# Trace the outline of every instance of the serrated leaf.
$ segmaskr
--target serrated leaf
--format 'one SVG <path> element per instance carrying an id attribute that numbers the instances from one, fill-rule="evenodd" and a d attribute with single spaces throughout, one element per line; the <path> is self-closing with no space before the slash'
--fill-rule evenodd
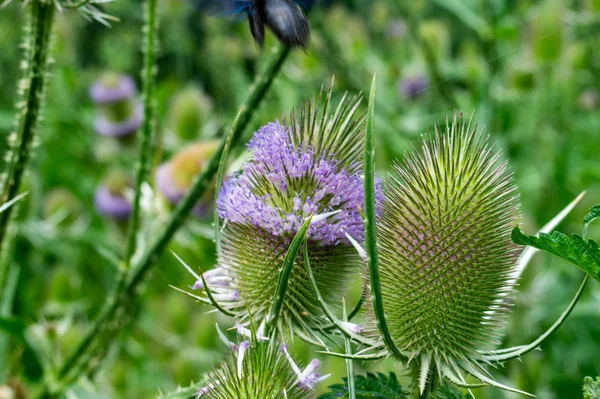
<path id="1" fill-rule="evenodd" d="M 583 390 L 583 395 L 584 399 L 600 399 L 600 377 L 596 377 L 595 380 L 590 377 L 585 377 L 584 381 Z"/>
<path id="2" fill-rule="evenodd" d="M 399 383 L 395 374 L 391 373 L 387 375 L 380 373 L 375 374 L 367 372 L 367 376 L 359 375 L 355 376 L 356 399 L 384 398 L 387 399 L 399 399 L 408 397 L 408 392 Z M 348 398 L 348 393 L 347 378 L 344 378 L 342 384 L 336 384 L 329 386 L 330 392 L 321 395 L 318 399 L 327 399 Z"/>
<path id="3" fill-rule="evenodd" d="M 586 215 L 583 220 L 583 236 L 586 236 L 587 234 L 588 225 L 598 218 L 600 218 L 600 205 L 594 205 L 590 210 Z"/>
<path id="4" fill-rule="evenodd" d="M 531 236 L 522 233 L 518 227 L 515 227 L 512 232 L 512 240 L 517 244 L 531 246 L 560 257 L 574 264 L 600 282 L 600 248 L 596 242 L 592 240 L 586 240 L 580 235 L 574 234 L 570 237 L 560 232 L 554 232 L 551 234 L 540 233 L 539 237 Z"/>
<path id="5" fill-rule="evenodd" d="M 445 382 L 443 382 L 439 387 L 435 395 L 435 399 L 471 399 L 471 396 L 467 394 L 461 392 L 456 388 L 452 385 Z"/>

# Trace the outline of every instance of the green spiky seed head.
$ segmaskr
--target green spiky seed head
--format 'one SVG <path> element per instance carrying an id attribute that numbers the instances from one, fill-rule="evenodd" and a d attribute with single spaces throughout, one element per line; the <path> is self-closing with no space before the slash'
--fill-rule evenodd
<path id="1" fill-rule="evenodd" d="M 395 166 L 395 172 L 384 183 L 383 213 L 378 225 L 379 262 L 383 303 L 389 331 L 398 349 L 410 359 L 415 359 L 440 370 L 455 366 L 467 368 L 477 362 L 483 352 L 493 348 L 501 331 L 501 325 L 509 308 L 507 297 L 513 290 L 514 281 L 511 276 L 518 256 L 517 247 L 511 242 L 511 231 L 519 216 L 518 198 L 512 176 L 505 163 L 499 163 L 500 156 L 476 130 L 456 118 L 442 133 L 436 128 L 435 133 L 425 138 L 418 150 L 406 156 L 404 162 Z"/>

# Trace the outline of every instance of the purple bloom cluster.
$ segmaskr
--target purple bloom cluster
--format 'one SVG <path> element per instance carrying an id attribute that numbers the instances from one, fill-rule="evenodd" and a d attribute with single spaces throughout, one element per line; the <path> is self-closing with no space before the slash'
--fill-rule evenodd
<path id="1" fill-rule="evenodd" d="M 122 221 L 128 219 L 132 209 L 130 202 L 122 195 L 113 193 L 106 185 L 100 185 L 95 192 L 95 206 L 98 212 L 102 215 L 117 220 Z"/>
<path id="2" fill-rule="evenodd" d="M 137 102 L 134 107 L 134 110 L 129 117 L 121 121 L 111 121 L 106 115 L 100 114 L 97 117 L 94 123 L 94 127 L 97 133 L 104 136 L 115 137 L 122 137 L 127 136 L 135 132 L 141 125 L 143 121 L 143 106 L 141 102 Z"/>
<path id="3" fill-rule="evenodd" d="M 398 84 L 398 89 L 403 96 L 407 99 L 410 100 L 415 98 L 422 94 L 428 87 L 429 83 L 427 76 L 418 74 L 420 75 L 416 75 L 408 76 L 400 80 Z"/>
<path id="4" fill-rule="evenodd" d="M 130 99 L 136 95 L 136 88 L 135 83 L 130 76 L 110 73 L 105 75 L 105 76 L 91 86 L 89 92 L 91 99 L 97 104 L 110 104 Z"/>
<path id="5" fill-rule="evenodd" d="M 228 179 L 224 184 L 218 196 L 217 205 L 218 215 L 229 223 L 247 224 L 263 230 L 275 236 L 292 236 L 297 232 L 308 216 L 336 212 L 325 218 L 321 218 L 312 223 L 308 230 L 308 239 L 323 245 L 330 245 L 342 242 L 349 244 L 346 234 L 360 239 L 363 234 L 363 224 L 359 209 L 364 203 L 363 182 L 359 171 L 348 172 L 334 159 L 334 154 L 316 154 L 310 146 L 304 143 L 293 143 L 289 129 L 278 123 L 271 123 L 258 130 L 247 146 L 254 153 L 253 159 L 245 163 L 241 171 Z"/>

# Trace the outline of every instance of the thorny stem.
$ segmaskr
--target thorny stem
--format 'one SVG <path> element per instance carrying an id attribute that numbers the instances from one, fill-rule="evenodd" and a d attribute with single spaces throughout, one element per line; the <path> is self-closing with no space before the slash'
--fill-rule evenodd
<path id="1" fill-rule="evenodd" d="M 18 110 L 16 117 L 17 129 L 14 136 L 17 142 L 11 145 L 6 175 L 2 185 L 0 203 L 5 203 L 11 200 L 18 194 L 23 176 L 30 158 L 31 149 L 39 119 L 39 113 L 44 96 L 48 68 L 52 26 L 54 19 L 55 8 L 53 3 L 38 0 L 30 2 L 30 24 L 26 33 L 24 62 L 25 68 L 25 76 L 21 83 L 22 97 L 17 104 Z M 10 207 L 0 214 L 0 249 L 5 250 L 3 243 L 7 233 L 7 229 L 14 207 Z"/>
<path id="2" fill-rule="evenodd" d="M 138 233 L 140 221 L 140 202 L 142 194 L 142 184 L 148 178 L 153 152 L 153 135 L 155 128 L 155 104 L 153 96 L 155 88 L 155 78 L 157 70 L 155 63 L 155 58 L 157 47 L 157 38 L 158 20 L 156 16 L 157 0 L 148 0 L 146 3 L 146 11 L 144 30 L 145 37 L 144 46 L 144 68 L 142 73 L 143 89 L 144 114 L 142 132 L 142 141 L 140 146 L 139 161 L 135 186 L 135 194 L 132 206 L 132 215 L 129 224 L 127 239 L 127 245 L 122 268 L 122 273 L 126 273 L 131 263 L 131 259 L 135 251 L 136 245 L 136 238 Z"/>
<path id="3" fill-rule="evenodd" d="M 83 371 L 82 369 L 72 373 L 74 367 L 80 364 L 80 359 L 86 354 L 101 331 L 103 325 L 111 321 L 124 300 L 135 296 L 137 288 L 165 250 L 170 240 L 182 225 L 199 197 L 205 192 L 218 169 L 221 157 L 225 147 L 227 138 L 223 138 L 218 148 L 208 163 L 203 173 L 197 177 L 189 191 L 175 209 L 169 220 L 164 226 L 143 256 L 132 265 L 131 275 L 123 285 L 121 290 L 115 291 L 71 356 L 67 359 L 59 371 L 57 385 L 53 391 L 58 393 L 66 388 L 70 381 L 74 381 Z M 236 144 L 250 121 L 254 112 L 259 106 L 290 52 L 290 47 L 282 46 L 276 49 L 265 68 L 256 78 L 233 124 L 230 140 L 232 145 Z"/>

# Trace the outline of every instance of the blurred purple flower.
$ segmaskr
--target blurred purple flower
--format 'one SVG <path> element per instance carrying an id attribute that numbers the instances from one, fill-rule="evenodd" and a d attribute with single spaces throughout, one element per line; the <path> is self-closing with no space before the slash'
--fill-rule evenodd
<path id="1" fill-rule="evenodd" d="M 94 125 L 96 132 L 101 135 L 111 137 L 126 137 L 136 132 L 143 122 L 143 103 L 136 101 L 130 116 L 122 121 L 114 121 L 109 119 L 105 113 L 101 113 L 97 115 Z"/>
<path id="2" fill-rule="evenodd" d="M 405 37 L 408 31 L 408 27 L 405 21 L 400 19 L 398 19 L 391 22 L 388 27 L 387 32 L 390 38 L 395 39 L 399 39 Z"/>
<path id="3" fill-rule="evenodd" d="M 600 101 L 600 95 L 596 90 L 592 89 L 587 89 L 582 92 L 579 98 L 579 103 L 581 108 L 585 110 L 590 111 L 596 109 Z"/>
<path id="4" fill-rule="evenodd" d="M 420 95 L 428 88 L 429 84 L 429 80 L 426 75 L 418 74 L 403 77 L 398 83 L 398 89 L 401 95 L 407 99 L 410 100 L 417 98 Z"/>
<path id="5" fill-rule="evenodd" d="M 95 192 L 95 204 L 97 211 L 102 215 L 117 220 L 127 220 L 131 212 L 131 205 L 127 199 L 122 195 L 111 192 L 109 188 L 103 185 L 100 185 Z"/>
<path id="6" fill-rule="evenodd" d="M 97 211 L 102 215 L 117 220 L 122 221 L 128 219 L 132 209 L 129 201 L 125 197 L 125 192 L 129 187 L 129 179 L 124 172 L 117 170 L 109 173 L 97 188 L 95 194 L 95 204 Z"/>
<path id="7" fill-rule="evenodd" d="M 97 104 L 110 104 L 133 98 L 137 92 L 134 80 L 129 75 L 114 73 L 105 73 L 98 81 L 94 82 L 90 88 L 89 93 L 92 100 Z"/>
<path id="8" fill-rule="evenodd" d="M 217 148 L 217 141 L 207 141 L 187 146 L 177 154 L 168 162 L 162 164 L 157 170 L 155 176 L 155 185 L 157 190 L 173 205 L 177 204 L 185 195 L 191 186 L 194 180 L 203 170 L 207 161 Z M 213 194 L 210 192 L 197 202 L 193 210 L 194 214 L 200 217 L 208 216 L 212 211 Z"/>
<path id="9" fill-rule="evenodd" d="M 363 234 L 363 224 L 359 209 L 364 205 L 363 182 L 359 172 L 350 173 L 340 167 L 338 162 L 329 154 L 315 154 L 311 147 L 292 144 L 286 127 L 278 123 L 271 123 L 259 129 L 250 142 L 247 148 L 255 153 L 253 159 L 244 165 L 241 172 L 231 177 L 224 184 L 217 199 L 217 210 L 220 217 L 230 223 L 244 224 L 259 228 L 275 236 L 293 236 L 298 230 L 308 216 L 324 214 L 335 211 L 328 217 L 313 221 L 308 231 L 308 238 L 323 245 L 334 245 L 342 242 L 349 244 L 346 234 L 361 239 Z"/>

